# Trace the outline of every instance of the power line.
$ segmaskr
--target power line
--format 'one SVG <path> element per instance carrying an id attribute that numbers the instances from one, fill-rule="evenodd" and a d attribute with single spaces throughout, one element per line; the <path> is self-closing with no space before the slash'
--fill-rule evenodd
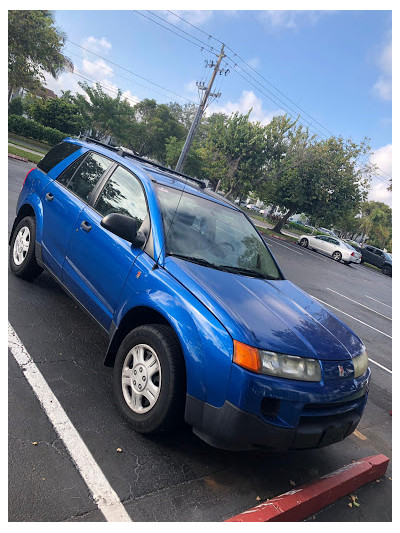
<path id="1" fill-rule="evenodd" d="M 123 79 L 131 82 L 135 84 L 136 85 L 143 87 L 154 93 L 159 94 L 165 97 L 166 98 L 171 98 L 165 94 L 158 91 L 152 88 L 142 84 L 131 78 L 128 78 L 116 72 L 113 72 L 112 75 L 115 75 Z M 105 71 L 109 70 L 108 69 L 107 67 L 90 61 L 86 58 L 76 53 L 71 50 L 68 49 L 66 50 L 68 54 L 72 54 L 89 63 L 96 66 L 97 67 L 102 69 Z M 182 96 L 180 98 L 187 101 L 191 103 L 194 103 Z"/>
<path id="2" fill-rule="evenodd" d="M 330 135 L 335 136 L 333 132 L 313 117 L 306 111 L 287 96 L 277 87 L 273 84 L 260 73 L 239 56 L 232 48 L 227 45 L 225 45 L 234 55 L 240 61 L 253 71 L 287 100 L 290 102 L 306 115 L 314 122 L 329 133 Z M 213 39 L 219 43 L 224 44 L 221 40 L 208 33 L 203 30 L 169 9 L 168 12 L 205 35 L 209 38 Z M 236 63 L 235 66 L 239 67 L 244 72 L 263 87 L 264 89 L 273 94 L 252 76 Z M 390 178 L 393 177 L 378 167 L 376 169 Z M 312 125 L 314 129 L 320 133 L 324 140 L 325 135 L 313 125 Z M 283 104 L 294 112 L 297 113 L 286 104 Z M 276 98 L 282 103 L 283 103 L 276 95 L 272 95 Z M 366 156 L 360 156 L 361 158 L 365 157 L 364 161 L 369 158 Z M 228 57 L 229 60 L 236 61 L 232 58 Z M 303 118 L 306 122 L 311 125 L 310 122 Z M 271 100 L 264 92 L 263 94 Z M 383 176 L 378 176 L 379 178 L 383 178 Z M 193 36 L 191 37 L 195 38 L 197 37 Z M 273 99 L 274 103 L 276 103 Z"/>
<path id="3" fill-rule="evenodd" d="M 86 51 L 123 70 L 160 88 L 178 97 L 186 100 L 191 103 L 195 103 L 190 100 L 164 87 L 138 74 L 104 57 L 74 42 L 69 39 L 66 40 L 74 45 Z"/>
<path id="4" fill-rule="evenodd" d="M 132 10 L 155 24 L 159 25 L 160 26 L 178 36 L 184 39 L 194 45 L 200 48 L 204 48 L 204 44 L 203 46 L 194 42 L 191 40 L 163 25 L 159 23 L 150 17 L 142 13 L 137 10 Z M 208 51 L 213 54 L 217 57 L 219 55 L 211 50 Z M 209 45 L 205 45 L 208 46 L 209 48 Z"/>

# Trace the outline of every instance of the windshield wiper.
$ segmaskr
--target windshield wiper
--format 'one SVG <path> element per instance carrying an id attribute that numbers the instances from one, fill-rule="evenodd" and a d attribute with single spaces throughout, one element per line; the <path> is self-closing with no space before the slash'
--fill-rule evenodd
<path id="1" fill-rule="evenodd" d="M 208 261 L 204 259 L 177 253 L 169 253 L 168 255 L 192 262 L 203 266 L 210 267 L 215 269 L 232 273 L 245 275 L 262 279 L 276 280 L 276 278 L 267 275 L 255 270 L 247 269 L 242 268 L 228 265 L 218 265 L 214 263 Z"/>
<path id="2" fill-rule="evenodd" d="M 200 265 L 219 269 L 219 266 L 202 258 L 195 257 L 182 254 L 174 253 L 168 253 L 167 255 L 192 262 Z"/>

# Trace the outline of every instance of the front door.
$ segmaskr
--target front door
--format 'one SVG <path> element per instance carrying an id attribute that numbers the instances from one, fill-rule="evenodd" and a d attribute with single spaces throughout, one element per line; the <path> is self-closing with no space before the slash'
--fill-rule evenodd
<path id="1" fill-rule="evenodd" d="M 113 315 L 126 280 L 135 261 L 142 249 L 133 247 L 131 243 L 113 234 L 101 226 L 101 219 L 109 213 L 119 213 L 136 218 L 138 229 L 148 215 L 144 191 L 138 179 L 130 172 L 122 167 L 118 166 L 111 175 L 93 202 L 93 207 L 87 205 L 81 213 L 76 223 L 68 248 L 63 273 L 63 283 L 81 302 L 103 327 L 109 330 Z"/>

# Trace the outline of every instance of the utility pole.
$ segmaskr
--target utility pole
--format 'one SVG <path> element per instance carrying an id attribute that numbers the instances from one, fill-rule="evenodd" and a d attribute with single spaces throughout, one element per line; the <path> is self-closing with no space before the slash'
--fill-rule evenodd
<path id="1" fill-rule="evenodd" d="M 199 125 L 206 106 L 207 100 L 210 95 L 213 83 L 218 72 L 220 68 L 221 61 L 225 57 L 224 50 L 224 44 L 222 44 L 221 51 L 216 64 L 212 75 L 207 88 L 205 92 L 187 136 L 186 140 L 181 153 L 175 170 L 178 171 L 182 171 L 186 162 L 189 151 L 195 135 L 197 129 Z M 217 96 L 216 94 L 211 96 Z"/>

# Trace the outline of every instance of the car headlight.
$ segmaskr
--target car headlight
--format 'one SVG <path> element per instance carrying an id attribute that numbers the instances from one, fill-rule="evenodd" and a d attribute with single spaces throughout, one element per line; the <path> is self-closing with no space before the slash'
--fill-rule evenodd
<path id="1" fill-rule="evenodd" d="M 366 349 L 364 348 L 361 354 L 353 358 L 352 360 L 354 368 L 354 377 L 357 378 L 361 376 L 367 371 L 368 367 L 368 358 Z"/>
<path id="2" fill-rule="evenodd" d="M 317 382 L 321 380 L 321 367 L 318 360 L 310 358 L 306 358 L 262 350 L 260 350 L 234 340 L 234 354 L 233 361 L 240 366 L 252 371 L 273 376 L 278 377 L 296 380 Z"/>

